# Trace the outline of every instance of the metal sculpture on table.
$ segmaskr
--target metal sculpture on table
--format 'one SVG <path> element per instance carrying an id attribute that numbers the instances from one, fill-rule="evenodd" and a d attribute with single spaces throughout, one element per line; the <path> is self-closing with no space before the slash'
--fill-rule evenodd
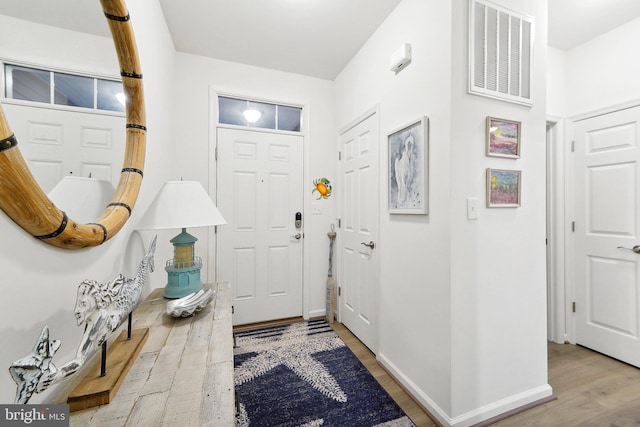
<path id="1" fill-rule="evenodd" d="M 38 393 L 76 373 L 99 347 L 103 345 L 136 307 L 140 301 L 148 273 L 154 271 L 154 255 L 157 237 L 154 237 L 148 251 L 141 260 L 135 278 L 127 278 L 120 273 L 114 281 L 102 284 L 94 280 L 85 280 L 79 285 L 74 312 L 78 326 L 84 325 L 83 336 L 74 359 L 59 367 L 50 362 L 61 343 L 57 340 L 49 341 L 49 328 L 45 326 L 31 354 L 13 363 L 9 369 L 12 377 L 18 386 L 15 401 L 26 405 L 34 392 Z"/>
<path id="2" fill-rule="evenodd" d="M 13 363 L 9 369 L 11 376 L 18 386 L 15 399 L 15 404 L 26 404 L 34 392 L 35 392 L 43 372 L 48 372 L 51 365 L 51 360 L 60 346 L 60 340 L 51 341 L 49 338 L 49 331 L 48 326 L 44 326 L 39 338 L 30 354 Z"/>

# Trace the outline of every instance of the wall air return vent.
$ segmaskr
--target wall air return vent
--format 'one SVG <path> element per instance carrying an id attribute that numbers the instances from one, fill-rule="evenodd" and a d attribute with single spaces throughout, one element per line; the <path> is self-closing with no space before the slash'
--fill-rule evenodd
<path id="1" fill-rule="evenodd" d="M 525 16 L 484 0 L 470 0 L 469 13 L 469 93 L 480 95 L 526 105 L 532 105 L 532 60 L 534 36 L 534 17 Z"/>

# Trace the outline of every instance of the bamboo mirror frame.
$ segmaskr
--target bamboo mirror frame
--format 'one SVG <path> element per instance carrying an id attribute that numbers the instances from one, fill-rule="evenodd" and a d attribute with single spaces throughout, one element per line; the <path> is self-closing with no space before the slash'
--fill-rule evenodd
<path id="1" fill-rule="evenodd" d="M 136 43 L 128 11 L 123 0 L 100 0 L 102 8 L 111 32 L 118 58 L 126 101 L 126 132 L 125 155 L 120 179 L 112 200 L 94 223 L 80 224 L 67 217 L 66 213 L 57 208 L 37 183 L 17 146 L 17 140 L 10 128 L 0 104 L 0 208 L 16 223 L 30 234 L 48 244 L 65 249 L 76 249 L 100 245 L 115 235 L 124 225 L 129 218 L 138 196 L 143 177 L 146 142 L 146 121 L 142 77 Z"/>

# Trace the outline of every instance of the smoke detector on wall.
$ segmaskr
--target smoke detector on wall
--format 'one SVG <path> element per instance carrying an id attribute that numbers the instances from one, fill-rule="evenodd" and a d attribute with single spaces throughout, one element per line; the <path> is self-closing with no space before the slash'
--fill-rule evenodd
<path id="1" fill-rule="evenodd" d="M 406 67 L 411 61 L 411 52 L 412 54 L 411 44 L 405 42 L 398 50 L 391 55 L 390 60 L 390 70 L 397 73 Z"/>

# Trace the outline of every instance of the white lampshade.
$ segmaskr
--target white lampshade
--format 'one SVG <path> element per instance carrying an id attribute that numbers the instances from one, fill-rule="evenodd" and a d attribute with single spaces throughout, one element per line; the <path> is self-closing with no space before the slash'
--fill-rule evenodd
<path id="1" fill-rule="evenodd" d="M 168 181 L 163 186 L 136 227 L 138 229 L 174 229 L 211 226 L 225 224 L 225 220 L 201 184 L 196 181 Z"/>
<path id="2" fill-rule="evenodd" d="M 96 221 L 110 202 L 113 197 L 115 190 L 112 184 L 108 181 L 82 177 L 72 176 L 65 176 L 48 194 L 49 199 L 60 209 L 65 212 L 70 219 L 83 224 Z"/>

